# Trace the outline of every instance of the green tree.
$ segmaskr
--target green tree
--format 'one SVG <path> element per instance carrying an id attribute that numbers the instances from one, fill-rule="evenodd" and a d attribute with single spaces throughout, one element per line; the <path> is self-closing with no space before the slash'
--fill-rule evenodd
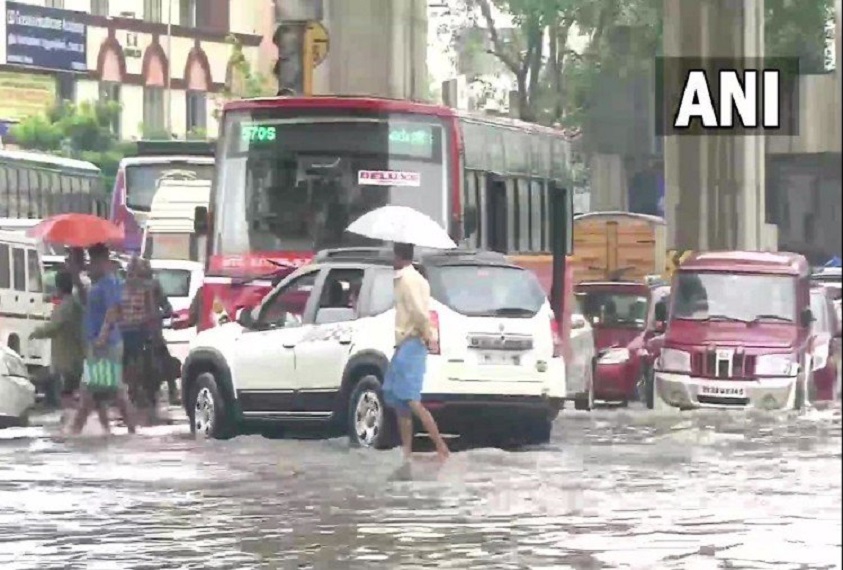
<path id="1" fill-rule="evenodd" d="M 134 150 L 134 145 L 120 141 L 112 130 L 112 126 L 120 115 L 120 105 L 114 102 L 84 102 L 77 104 L 65 101 L 55 105 L 45 113 L 28 117 L 10 129 L 10 134 L 16 144 L 25 149 L 41 151 L 70 158 L 74 158 L 91 162 L 99 167 L 105 180 L 106 188 L 112 188 L 119 161 Z"/>
<path id="2" fill-rule="evenodd" d="M 548 124 L 559 123 L 579 126 L 590 104 L 600 74 L 629 74 L 651 65 L 662 49 L 663 0 L 451 0 L 449 7 L 455 18 L 462 18 L 464 27 L 481 25 L 487 36 L 487 51 L 499 59 L 515 78 L 520 119 Z M 832 0 L 765 0 L 765 53 L 770 57 L 800 57 L 802 71 L 815 72 L 822 68 L 828 23 L 833 13 Z M 514 26 L 513 34 L 500 34 L 496 13 L 509 17 Z"/>

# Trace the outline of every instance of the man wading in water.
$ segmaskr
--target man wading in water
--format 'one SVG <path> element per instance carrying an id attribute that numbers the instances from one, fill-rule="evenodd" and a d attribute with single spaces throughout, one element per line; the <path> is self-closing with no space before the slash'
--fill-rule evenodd
<path id="1" fill-rule="evenodd" d="M 105 245 L 100 244 L 89 248 L 90 266 L 89 273 L 93 283 L 88 293 L 84 316 L 84 327 L 86 347 L 81 405 L 73 424 L 73 434 L 81 433 L 91 411 L 96 408 L 104 432 L 109 433 L 109 425 L 107 403 L 115 401 L 131 434 L 135 432 L 134 414 L 123 381 L 123 341 L 119 327 L 122 285 L 119 279 L 115 276 L 108 249 Z"/>
<path id="2" fill-rule="evenodd" d="M 429 345 L 436 341 L 430 321 L 430 287 L 427 281 L 413 266 L 414 249 L 412 245 L 396 243 L 394 247 L 394 266 L 395 270 L 394 293 L 396 316 L 395 332 L 396 336 L 396 349 L 386 374 L 383 390 L 385 403 L 396 411 L 405 460 L 409 461 L 412 455 L 413 431 L 413 415 L 419 418 L 436 447 L 440 460 L 444 461 L 449 455 L 449 450 L 432 415 L 421 403 L 421 395 L 426 366 Z"/>

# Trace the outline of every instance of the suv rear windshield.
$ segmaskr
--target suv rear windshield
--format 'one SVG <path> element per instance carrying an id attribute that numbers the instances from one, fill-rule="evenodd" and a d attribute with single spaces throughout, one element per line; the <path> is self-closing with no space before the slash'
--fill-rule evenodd
<path id="1" fill-rule="evenodd" d="M 542 307 L 546 299 L 544 292 L 533 273 L 525 270 L 513 267 L 472 265 L 452 265 L 426 268 L 426 274 L 431 286 L 432 297 L 457 312 L 467 316 L 534 317 Z"/>

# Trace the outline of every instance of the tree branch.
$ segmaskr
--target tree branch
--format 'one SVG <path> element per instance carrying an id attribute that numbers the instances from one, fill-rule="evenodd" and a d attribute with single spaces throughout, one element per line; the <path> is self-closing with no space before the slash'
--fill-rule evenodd
<path id="1" fill-rule="evenodd" d="M 495 24 L 491 5 L 489 0 L 477 0 L 477 4 L 480 10 L 488 30 L 490 40 L 492 45 L 492 49 L 486 51 L 495 56 L 513 73 L 518 75 L 519 71 L 518 60 L 506 51 L 504 43 L 501 39 Z"/>

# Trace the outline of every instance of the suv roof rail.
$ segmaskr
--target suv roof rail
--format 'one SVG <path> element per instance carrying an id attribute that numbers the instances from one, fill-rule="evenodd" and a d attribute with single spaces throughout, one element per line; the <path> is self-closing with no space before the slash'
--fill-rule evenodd
<path id="1" fill-rule="evenodd" d="M 500 253 L 483 250 L 466 249 L 436 250 L 421 249 L 416 251 L 416 263 L 446 264 L 470 259 L 476 262 L 495 264 L 509 263 L 506 256 Z M 351 248 L 340 248 L 321 250 L 314 256 L 314 262 L 323 263 L 330 260 L 382 264 L 391 264 L 393 259 L 393 251 L 391 247 L 355 247 Z"/>

